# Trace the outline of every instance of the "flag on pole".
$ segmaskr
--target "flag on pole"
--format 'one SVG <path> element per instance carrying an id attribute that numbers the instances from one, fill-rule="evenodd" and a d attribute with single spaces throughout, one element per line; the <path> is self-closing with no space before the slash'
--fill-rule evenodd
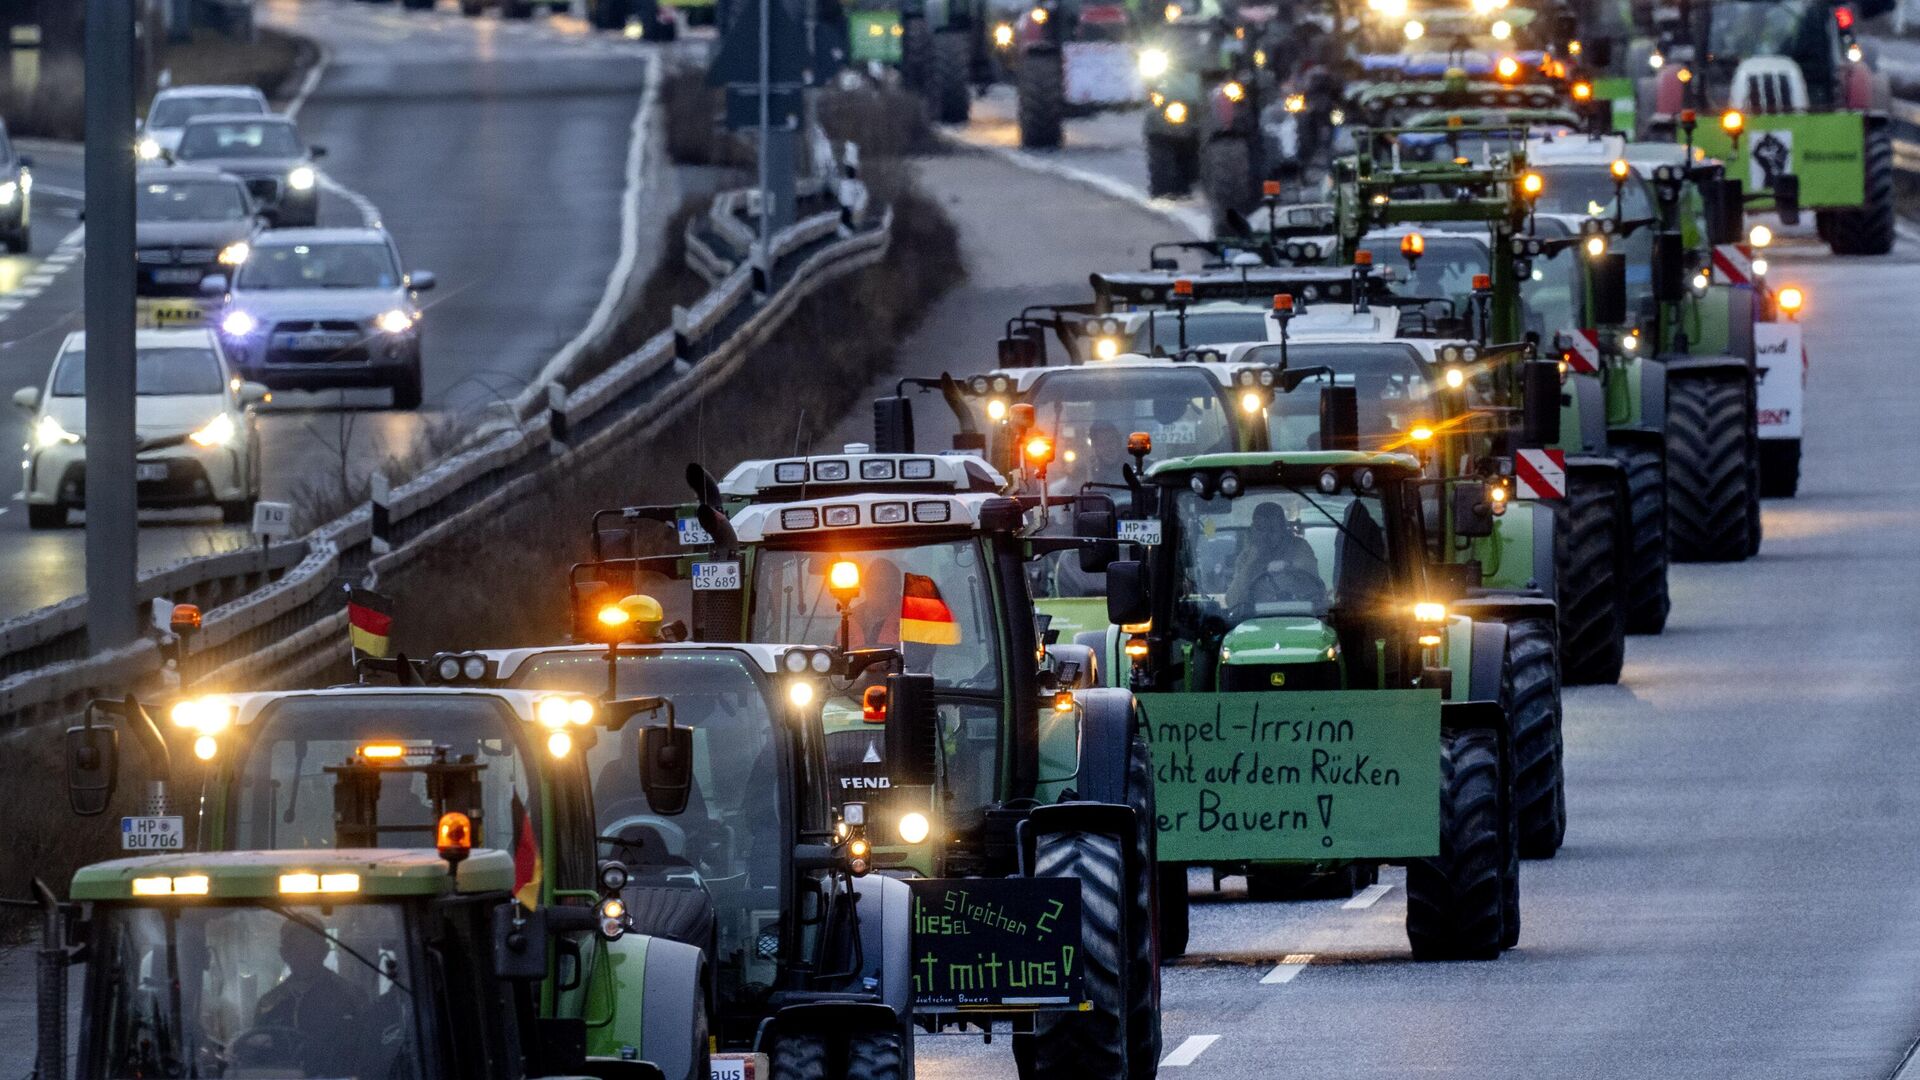
<path id="1" fill-rule="evenodd" d="M 351 643 L 356 652 L 370 657 L 385 658 L 389 653 L 392 618 L 392 600 L 373 591 L 356 587 L 350 590 L 347 607 Z"/>
<path id="2" fill-rule="evenodd" d="M 513 832 L 512 851 L 514 870 L 513 896 L 528 910 L 537 910 L 541 891 L 542 867 L 538 842 L 530 816 L 517 790 L 512 797 L 510 806 Z"/>
<path id="3" fill-rule="evenodd" d="M 961 630 L 933 580 L 926 576 L 906 572 L 903 576 L 902 605 L 900 623 L 900 640 L 904 643 L 912 642 L 935 645 L 957 645 L 961 643 Z"/>

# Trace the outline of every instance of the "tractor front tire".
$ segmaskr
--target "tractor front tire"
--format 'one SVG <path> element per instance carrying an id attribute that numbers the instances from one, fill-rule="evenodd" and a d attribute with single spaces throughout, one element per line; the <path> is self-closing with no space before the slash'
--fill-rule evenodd
<path id="1" fill-rule="evenodd" d="M 1704 372 L 1668 379 L 1667 459 L 1670 557 L 1681 562 L 1728 562 L 1745 560 L 1752 552 L 1753 517 L 1749 487 L 1754 472 L 1748 458 L 1749 436 L 1747 411 L 1750 397 L 1746 380 L 1733 372 Z"/>
<path id="2" fill-rule="evenodd" d="M 1864 180 L 1862 205 L 1857 208 L 1828 212 L 1827 238 L 1831 249 L 1836 255 L 1882 255 L 1891 251 L 1895 240 L 1894 161 L 1892 141 L 1887 129 L 1882 127 L 1866 131 L 1863 152 Z"/>
<path id="3" fill-rule="evenodd" d="M 1440 850 L 1438 857 L 1415 859 L 1408 864 L 1406 929 L 1416 961 L 1491 959 L 1500 953 L 1505 936 L 1508 852 L 1503 825 L 1499 746 L 1496 732 L 1486 730 L 1442 731 L 1442 784 Z"/>
<path id="4" fill-rule="evenodd" d="M 1593 469 L 1567 470 L 1566 493 L 1562 506 L 1563 519 L 1555 534 L 1562 671 L 1566 684 L 1616 684 L 1623 664 L 1626 621 L 1619 576 L 1620 564 L 1619 533 L 1622 509 L 1618 487 Z"/>
<path id="5" fill-rule="evenodd" d="M 849 1037 L 847 1067 L 844 1074 L 845 1080 L 902 1080 L 906 1076 L 904 1036 L 901 1031 L 866 1031 L 856 1033 Z"/>
<path id="6" fill-rule="evenodd" d="M 1037 841 L 1034 876 L 1078 879 L 1081 886 L 1084 989 L 1092 1008 L 1084 1012 L 1049 1012 L 1037 1014 L 1028 1053 L 1019 1057 L 1022 1080 L 1045 1080 L 1065 1076 L 1128 1077 L 1131 955 L 1126 935 L 1127 898 L 1126 851 L 1119 837 L 1101 833 L 1078 831 L 1043 834 Z"/>
<path id="7" fill-rule="evenodd" d="M 1791 498 L 1796 496 L 1800 479 L 1801 439 L 1770 439 L 1760 441 L 1761 496 L 1768 498 Z"/>
<path id="8" fill-rule="evenodd" d="M 1030 52 L 1020 59 L 1017 72 L 1018 121 L 1022 149 L 1057 149 L 1063 142 L 1064 90 L 1063 56 L 1057 52 Z"/>
<path id="9" fill-rule="evenodd" d="M 1185 197 L 1191 193 L 1198 165 L 1196 152 L 1192 140 L 1173 136 L 1149 134 L 1146 138 L 1148 193 L 1151 197 Z"/>
<path id="10" fill-rule="evenodd" d="M 1630 634 L 1661 634 L 1671 609 L 1668 582 L 1667 483 L 1665 458 L 1662 447 L 1643 444 L 1615 444 L 1610 448 L 1626 474 L 1629 536 L 1625 562 L 1626 631 Z"/>
<path id="11" fill-rule="evenodd" d="M 1563 843 L 1567 822 L 1561 699 L 1553 626 L 1545 618 L 1509 622 L 1506 668 L 1503 674 L 1502 697 L 1512 730 L 1515 813 L 1517 819 L 1519 855 L 1529 859 L 1551 858 Z"/>
<path id="12" fill-rule="evenodd" d="M 1247 140 L 1238 136 L 1220 136 L 1208 140 L 1201 148 L 1199 164 L 1200 183 L 1211 206 L 1215 222 L 1226 221 L 1229 211 L 1242 215 L 1249 213 L 1259 203 L 1259 186 L 1252 173 L 1252 152 Z"/>
<path id="13" fill-rule="evenodd" d="M 972 95 L 969 80 L 972 45 L 970 33 L 960 30 L 944 30 L 933 33 L 929 94 L 932 111 L 937 122 L 952 124 L 965 124 L 969 121 Z"/>
<path id="14" fill-rule="evenodd" d="M 828 1041 L 823 1033 L 806 1031 L 786 1031 L 776 1035 L 772 1042 L 770 1057 L 772 1080 L 827 1080 L 829 1073 Z"/>

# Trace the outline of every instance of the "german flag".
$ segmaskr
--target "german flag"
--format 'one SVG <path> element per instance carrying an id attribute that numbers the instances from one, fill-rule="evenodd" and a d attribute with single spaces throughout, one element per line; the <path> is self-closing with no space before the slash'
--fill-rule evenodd
<path id="1" fill-rule="evenodd" d="M 350 589 L 347 607 L 351 645 L 359 654 L 383 659 L 389 655 L 390 633 L 392 622 L 392 603 L 390 599 L 373 591 L 355 587 Z"/>
<path id="2" fill-rule="evenodd" d="M 957 645 L 961 643 L 961 630 L 933 580 L 926 576 L 906 572 L 903 576 L 902 605 L 900 623 L 900 639 L 904 644 L 909 642 L 936 645 Z"/>
<path id="3" fill-rule="evenodd" d="M 538 840 L 524 802 L 516 790 L 512 798 L 510 807 L 513 833 L 512 850 L 514 869 L 513 896 L 529 911 L 538 910 L 542 881 L 542 862 L 540 857 Z"/>

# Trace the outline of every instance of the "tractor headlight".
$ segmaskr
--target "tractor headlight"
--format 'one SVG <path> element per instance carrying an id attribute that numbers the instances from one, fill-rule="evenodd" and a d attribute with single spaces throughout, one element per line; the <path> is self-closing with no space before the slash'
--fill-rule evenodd
<path id="1" fill-rule="evenodd" d="M 1163 115 L 1168 122 L 1175 125 L 1185 124 L 1188 116 L 1187 106 L 1183 103 L 1178 101 L 1172 101 L 1165 106 Z"/>
<path id="2" fill-rule="evenodd" d="M 201 428 L 191 433 L 188 438 L 195 444 L 204 448 L 210 448 L 227 445 L 234 437 L 237 430 L 229 414 L 224 412 L 217 415 Z"/>
<path id="3" fill-rule="evenodd" d="M 289 172 L 287 181 L 290 188 L 296 191 L 308 191 L 314 188 L 317 181 L 316 171 L 310 166 L 302 165 L 296 167 Z"/>
<path id="4" fill-rule="evenodd" d="M 1100 360 L 1111 360 L 1120 353 L 1120 343 L 1118 339 L 1110 336 L 1103 336 L 1096 339 L 1094 343 L 1094 356 Z"/>
<path id="5" fill-rule="evenodd" d="M 998 23 L 993 30 L 993 40 L 996 47 L 1002 49 L 1010 48 L 1014 40 L 1014 28 L 1008 23 Z"/>
<path id="6" fill-rule="evenodd" d="M 918 812 L 910 812 L 899 818 L 898 829 L 901 839 L 908 844 L 918 844 L 924 842 L 930 833 L 930 823 L 926 816 Z"/>
<path id="7" fill-rule="evenodd" d="M 74 444 L 80 442 L 80 436 L 67 431 L 56 418 L 50 415 L 43 415 L 34 427 L 34 437 L 37 448 L 44 449 L 62 443 Z"/>
<path id="8" fill-rule="evenodd" d="M 1170 66 L 1170 57 L 1166 51 L 1156 48 L 1149 48 L 1141 51 L 1138 60 L 1139 73 L 1146 79 L 1156 79 L 1166 74 Z"/>

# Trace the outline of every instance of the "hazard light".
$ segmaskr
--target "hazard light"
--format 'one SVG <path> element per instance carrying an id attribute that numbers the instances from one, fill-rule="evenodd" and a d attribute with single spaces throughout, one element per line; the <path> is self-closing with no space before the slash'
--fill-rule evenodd
<path id="1" fill-rule="evenodd" d="M 1776 303 L 1781 311 L 1791 317 L 1796 317 L 1802 311 L 1805 301 L 1805 295 L 1802 289 L 1796 286 L 1785 286 L 1779 290 L 1776 296 Z"/>
<path id="2" fill-rule="evenodd" d="M 1729 109 L 1722 114 L 1721 125 L 1724 132 L 1732 136 L 1739 136 L 1744 131 L 1744 116 L 1739 110 Z"/>
<path id="3" fill-rule="evenodd" d="M 1496 73 L 1501 80 L 1510 81 L 1518 77 L 1520 70 L 1520 65 L 1514 57 L 1508 56 L 1502 56 L 1496 64 Z"/>

